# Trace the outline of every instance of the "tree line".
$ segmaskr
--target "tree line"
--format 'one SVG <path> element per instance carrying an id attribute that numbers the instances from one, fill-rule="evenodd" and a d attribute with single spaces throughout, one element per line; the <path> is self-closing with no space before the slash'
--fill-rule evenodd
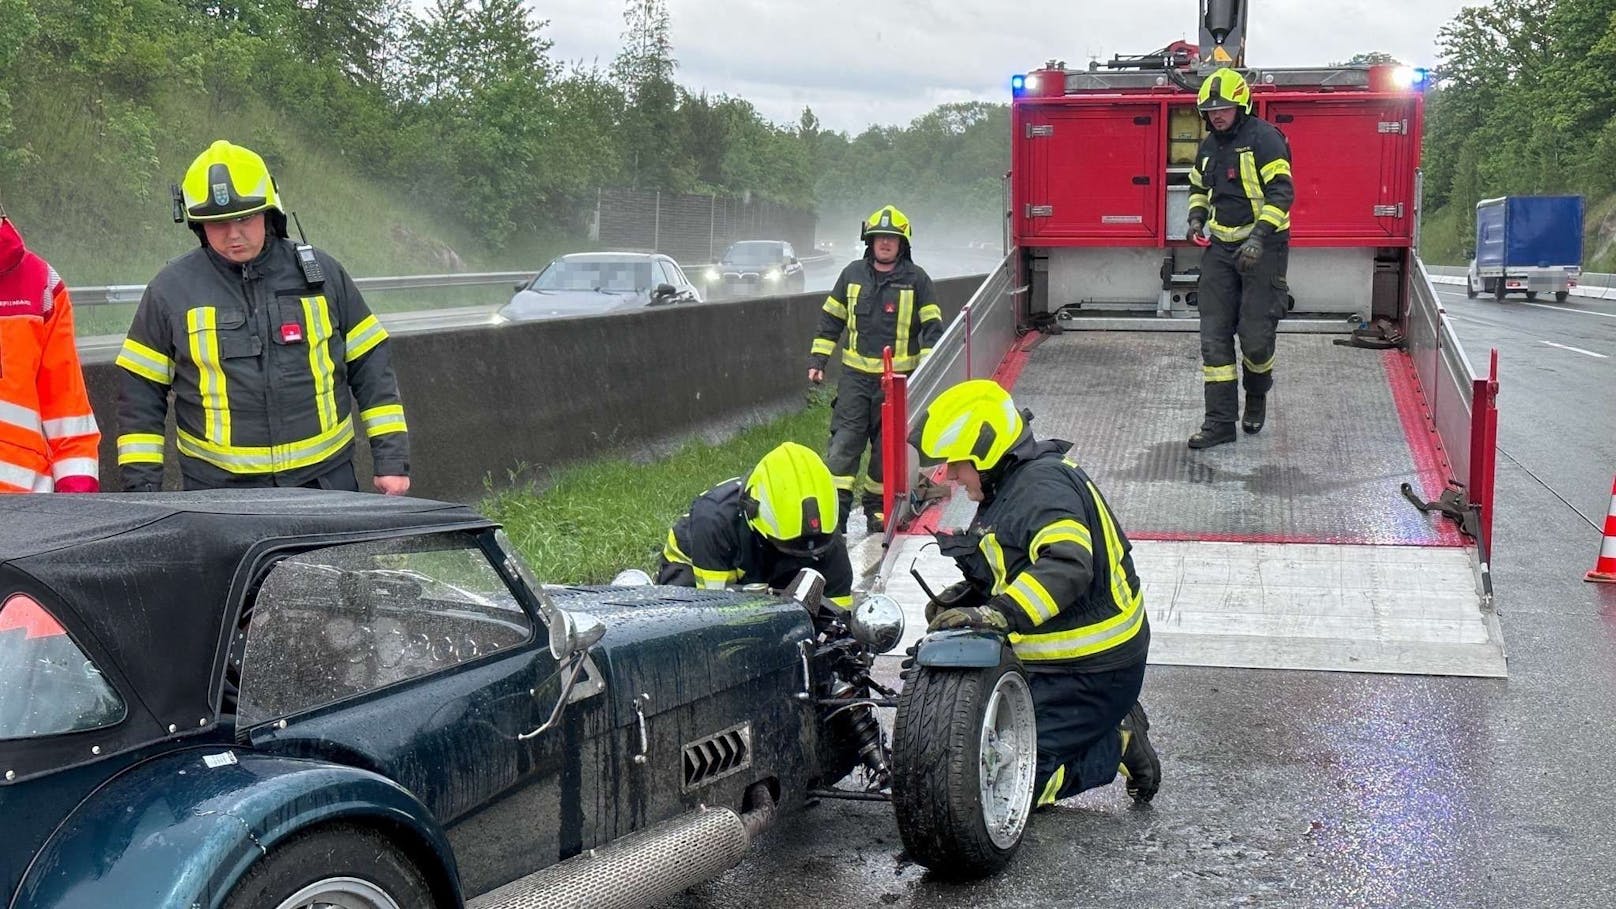
<path id="1" fill-rule="evenodd" d="M 1008 165 L 1006 105 L 965 104 L 942 107 L 904 127 L 874 126 L 855 136 L 823 129 L 810 107 L 792 124 L 769 123 L 744 97 L 693 91 L 680 86 L 666 0 L 625 0 L 622 50 L 608 65 L 555 59 L 547 28 L 520 0 L 436 0 L 419 11 L 403 0 L 0 0 L 0 201 L 42 213 L 77 212 L 90 232 L 98 224 L 115 233 L 166 209 L 166 190 L 196 153 L 221 134 L 255 149 L 273 166 L 316 147 L 420 210 L 454 218 L 493 250 L 526 230 L 581 229 L 579 203 L 604 186 L 748 196 L 855 218 L 888 201 L 952 210 L 965 197 L 990 224 L 998 207 L 998 176 Z M 306 213 L 321 199 L 295 199 Z"/>

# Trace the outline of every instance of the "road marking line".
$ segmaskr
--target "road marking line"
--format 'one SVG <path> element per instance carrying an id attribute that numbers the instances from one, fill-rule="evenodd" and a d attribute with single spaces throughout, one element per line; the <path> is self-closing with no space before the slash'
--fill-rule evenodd
<path id="1" fill-rule="evenodd" d="M 1608 358 L 1608 355 L 1594 352 L 1576 347 L 1545 340 L 1540 340 L 1540 343 L 1553 347 L 1570 351 L 1598 358 Z"/>
<path id="2" fill-rule="evenodd" d="M 1519 305 L 1528 306 L 1577 314 L 1598 316 L 1608 318 L 1616 318 L 1616 313 L 1609 313 L 1586 310 L 1580 310 L 1557 306 L 1535 303 L 1520 303 Z"/>

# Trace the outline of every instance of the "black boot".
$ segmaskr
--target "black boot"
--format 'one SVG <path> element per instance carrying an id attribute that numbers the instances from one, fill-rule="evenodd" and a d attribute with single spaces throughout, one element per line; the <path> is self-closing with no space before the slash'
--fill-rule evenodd
<path id="1" fill-rule="evenodd" d="M 1203 449 L 1235 441 L 1236 433 L 1233 423 L 1205 423 L 1200 430 L 1190 437 L 1188 441 L 1188 447 L 1192 449 Z"/>
<path id="2" fill-rule="evenodd" d="M 1122 722 L 1120 728 L 1123 741 L 1123 749 L 1120 770 L 1127 780 L 1126 787 L 1128 793 L 1138 802 L 1150 802 L 1159 788 L 1161 775 L 1160 759 L 1148 738 L 1149 721 L 1142 705 L 1136 702 Z"/>
<path id="3" fill-rule="evenodd" d="M 1265 424 L 1266 401 L 1266 395 L 1256 395 L 1248 393 L 1246 397 L 1244 413 L 1241 423 L 1243 430 L 1249 434 L 1259 433 Z"/>
<path id="4" fill-rule="evenodd" d="M 866 531 L 869 534 L 880 534 L 885 532 L 885 522 L 884 515 L 876 511 L 865 511 Z"/>

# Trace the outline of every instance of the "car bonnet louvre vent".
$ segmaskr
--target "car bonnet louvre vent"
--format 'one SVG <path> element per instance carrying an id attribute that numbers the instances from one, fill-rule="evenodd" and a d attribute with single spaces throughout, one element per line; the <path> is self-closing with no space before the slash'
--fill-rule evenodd
<path id="1" fill-rule="evenodd" d="M 750 723 L 744 723 L 702 739 L 686 744 L 683 748 L 684 789 L 688 791 L 751 766 L 751 734 Z"/>

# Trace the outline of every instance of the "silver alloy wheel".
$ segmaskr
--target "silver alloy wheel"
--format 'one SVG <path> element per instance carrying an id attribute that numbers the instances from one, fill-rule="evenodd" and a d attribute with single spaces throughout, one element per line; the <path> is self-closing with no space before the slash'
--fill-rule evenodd
<path id="1" fill-rule="evenodd" d="M 334 877 L 317 881 L 304 887 L 281 902 L 276 909 L 401 909 L 400 904 L 378 885 L 358 878 L 348 877 Z"/>
<path id="2" fill-rule="evenodd" d="M 1037 762 L 1037 738 L 1034 706 L 1026 679 L 1020 672 L 1008 672 L 999 678 L 984 710 L 978 751 L 980 794 L 984 822 L 990 839 L 999 849 L 1010 849 L 1018 842 L 1031 810 Z"/>

